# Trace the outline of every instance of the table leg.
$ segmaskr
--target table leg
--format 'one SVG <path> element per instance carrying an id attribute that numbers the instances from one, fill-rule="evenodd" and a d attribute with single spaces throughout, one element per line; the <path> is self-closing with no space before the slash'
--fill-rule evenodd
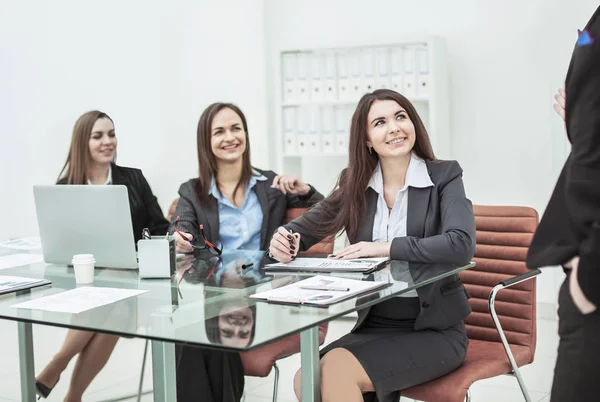
<path id="1" fill-rule="evenodd" d="M 173 343 L 157 341 L 152 341 L 152 362 L 153 380 L 154 402 L 167 402 L 176 401 L 176 379 L 175 356 L 175 346 Z"/>
<path id="2" fill-rule="evenodd" d="M 18 343 L 19 353 L 20 371 L 21 393 L 21 400 L 25 402 L 36 402 L 35 380 L 34 359 L 32 324 L 25 322 L 18 322 Z"/>
<path id="3" fill-rule="evenodd" d="M 303 402 L 320 402 L 320 370 L 319 347 L 319 333 L 318 326 L 300 332 L 301 348 L 301 367 L 302 383 L 301 385 Z"/>

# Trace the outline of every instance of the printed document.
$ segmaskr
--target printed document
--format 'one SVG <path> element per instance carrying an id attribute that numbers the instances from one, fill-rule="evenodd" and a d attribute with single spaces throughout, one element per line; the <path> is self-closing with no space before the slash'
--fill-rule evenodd
<path id="1" fill-rule="evenodd" d="M 20 266 L 29 265 L 34 263 L 43 262 L 43 256 L 36 254 L 11 254 L 9 255 L 0 256 L 0 269 L 6 269 Z"/>
<path id="2" fill-rule="evenodd" d="M 361 294 L 380 289 L 389 285 L 389 282 L 379 281 L 362 281 L 351 279 L 318 275 L 313 277 L 291 284 L 278 288 L 252 295 L 249 297 L 265 301 L 272 302 L 326 306 L 352 297 Z"/>
<path id="3" fill-rule="evenodd" d="M 298 258 L 288 263 L 276 263 L 265 265 L 264 270 L 266 272 L 274 271 L 279 272 L 352 272 L 369 273 L 384 267 L 390 259 L 386 257 L 384 258 L 364 258 L 348 260 L 336 260 L 328 258 Z"/>
<path id="4" fill-rule="evenodd" d="M 147 292 L 147 290 L 139 290 L 99 287 L 82 287 L 13 305 L 12 307 L 19 308 L 59 312 L 71 313 L 75 314 L 112 303 Z"/>

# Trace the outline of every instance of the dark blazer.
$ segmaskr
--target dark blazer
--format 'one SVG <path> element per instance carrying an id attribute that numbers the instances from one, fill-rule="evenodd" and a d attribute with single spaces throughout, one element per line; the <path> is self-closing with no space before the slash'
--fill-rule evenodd
<path id="1" fill-rule="evenodd" d="M 117 185 L 123 185 L 127 186 L 131 214 L 134 238 L 136 244 L 141 238 L 143 229 L 148 228 L 152 234 L 159 235 L 163 235 L 167 233 L 169 224 L 164 216 L 156 198 L 153 194 L 151 189 L 141 170 L 133 168 L 119 166 L 115 164 L 111 164 L 112 174 L 112 184 Z M 57 184 L 67 184 L 66 178 L 61 178 Z"/>
<path id="2" fill-rule="evenodd" d="M 579 283 L 586 297 L 596 305 L 600 307 L 600 110 L 600 29 L 599 7 L 585 27 L 596 41 L 588 45 L 577 45 L 574 50 L 565 83 L 567 96 L 566 107 L 566 126 L 568 138 L 572 145 L 570 154 L 563 168 L 551 198 L 532 241 L 527 257 L 527 264 L 529 268 L 564 264 L 576 255 L 580 256 L 578 276 Z"/>
<path id="3" fill-rule="evenodd" d="M 466 197 L 462 177 L 462 169 L 456 161 L 435 161 L 427 163 L 428 171 L 434 186 L 425 188 L 408 188 L 407 236 L 393 239 L 390 254 L 390 259 L 413 262 L 434 263 L 447 263 L 449 267 L 469 263 L 475 252 L 475 225 L 472 204 Z M 434 328 L 438 329 L 446 328 L 463 320 L 470 312 L 467 294 L 457 274 L 417 289 L 421 305 L 421 310 L 414 329 Z M 365 190 L 367 210 L 363 219 L 357 241 L 371 241 L 378 194 L 370 187 Z M 307 249 L 322 239 L 311 235 L 303 223 L 303 216 L 286 225 L 301 234 L 301 249 Z M 314 221 L 319 221 L 336 212 L 329 208 L 326 199 L 308 211 Z M 370 309 L 359 310 L 359 318 L 354 330 L 360 328 Z M 420 264 L 409 264 L 413 278 L 423 276 L 411 270 Z"/>
<path id="4" fill-rule="evenodd" d="M 321 194 L 311 186 L 311 191 L 305 196 L 283 194 L 279 189 L 270 188 L 276 175 L 273 171 L 263 171 L 256 169 L 260 173 L 265 176 L 268 180 L 256 182 L 255 189 L 263 214 L 260 242 L 261 250 L 266 250 L 272 233 L 280 226 L 284 224 L 286 219 L 286 212 L 288 208 L 308 208 L 324 198 Z M 199 232 L 199 225 L 203 223 L 205 233 L 209 241 L 215 241 L 220 239 L 219 226 L 218 201 L 211 194 L 209 205 L 202 205 L 199 200 L 196 191 L 198 179 L 191 179 L 180 186 L 179 193 L 180 197 L 174 217 L 180 216 L 177 225 L 179 231 L 191 233 L 198 242 L 202 239 Z M 173 232 L 174 220 L 171 224 L 170 231 Z"/>

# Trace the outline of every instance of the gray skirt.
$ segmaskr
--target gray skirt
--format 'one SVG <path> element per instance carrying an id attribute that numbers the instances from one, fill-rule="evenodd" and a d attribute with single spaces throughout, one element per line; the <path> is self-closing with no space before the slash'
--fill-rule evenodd
<path id="1" fill-rule="evenodd" d="M 372 307 L 364 325 L 354 332 L 348 334 L 328 345 L 320 351 L 321 358 L 332 349 L 339 348 L 346 349 L 354 355 L 364 368 L 375 388 L 375 393 L 362 394 L 365 401 L 394 402 L 398 400 L 402 390 L 435 379 L 451 372 L 460 366 L 465 358 L 468 341 L 463 321 L 443 330 L 414 330 L 415 321 L 420 311 L 420 299 L 416 298 L 394 298 Z"/>

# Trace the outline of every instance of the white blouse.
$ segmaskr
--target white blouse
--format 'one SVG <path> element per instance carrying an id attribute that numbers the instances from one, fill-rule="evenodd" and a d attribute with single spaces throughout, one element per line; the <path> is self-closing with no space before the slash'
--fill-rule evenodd
<path id="1" fill-rule="evenodd" d="M 379 194 L 373 228 L 372 236 L 373 242 L 390 242 L 396 237 L 403 237 L 407 235 L 408 193 L 408 187 L 423 188 L 434 186 L 429 175 L 426 163 L 412 152 L 408 168 L 406 173 L 404 186 L 398 192 L 393 206 L 390 212 L 384 199 L 383 176 L 380 163 L 376 168 L 368 185 Z M 416 289 L 404 294 L 398 297 L 417 297 Z"/>

